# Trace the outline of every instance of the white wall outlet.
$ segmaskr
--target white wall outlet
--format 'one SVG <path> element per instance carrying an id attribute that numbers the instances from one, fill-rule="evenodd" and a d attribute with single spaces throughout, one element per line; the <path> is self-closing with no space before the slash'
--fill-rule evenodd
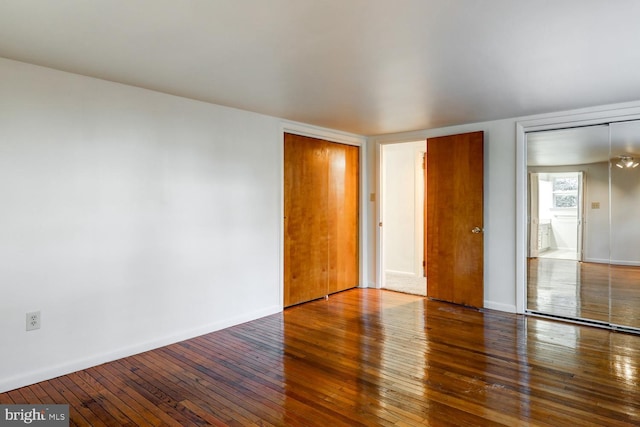
<path id="1" fill-rule="evenodd" d="M 35 311 L 37 312 L 31 312 L 26 314 L 26 331 L 37 330 L 35 329 L 40 329 L 41 325 L 41 318 L 40 311 Z"/>

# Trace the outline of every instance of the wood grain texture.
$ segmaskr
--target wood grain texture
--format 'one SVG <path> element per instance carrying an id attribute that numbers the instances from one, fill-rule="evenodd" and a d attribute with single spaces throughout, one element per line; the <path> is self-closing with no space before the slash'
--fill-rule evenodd
<path id="1" fill-rule="evenodd" d="M 342 144 L 327 143 L 328 153 L 329 179 L 328 220 L 329 228 L 329 273 L 328 290 L 329 294 L 355 287 L 359 284 L 359 166 L 359 147 Z"/>
<path id="2" fill-rule="evenodd" d="M 285 134 L 284 143 L 284 264 L 284 305 L 286 306 L 318 298 L 327 295 L 329 275 L 328 194 L 328 182 L 327 151 L 324 144 L 313 138 L 290 134 Z"/>
<path id="3" fill-rule="evenodd" d="M 573 260 L 542 258 L 529 258 L 527 262 L 527 308 L 533 311 L 551 315 L 609 323 L 621 326 L 640 328 L 640 267 L 623 265 L 582 262 Z"/>
<path id="4" fill-rule="evenodd" d="M 419 426 L 501 425 L 510 426 L 628 426 L 640 424 L 640 369 L 640 337 L 601 329 L 453 305 L 416 296 L 371 289 L 355 289 L 335 294 L 328 299 L 298 305 L 278 314 L 16 390 L 0 395 L 0 403 L 70 403 L 71 425 L 92 426 L 198 426 Z"/>
<path id="5" fill-rule="evenodd" d="M 628 326 L 636 328 L 640 328 L 640 267 L 636 266 L 610 264 L 610 321 L 612 324 Z"/>
<path id="6" fill-rule="evenodd" d="M 285 134 L 284 203 L 285 211 L 284 262 L 284 307 L 319 298 L 335 292 L 355 287 L 359 284 L 359 148 L 298 135 Z"/>
<path id="7" fill-rule="evenodd" d="M 483 279 L 483 262 L 484 244 L 483 233 L 474 234 L 470 231 L 475 227 L 483 228 L 483 132 L 469 133 L 427 139 L 427 235 L 428 297 L 475 307 L 482 307 L 484 302 Z"/>

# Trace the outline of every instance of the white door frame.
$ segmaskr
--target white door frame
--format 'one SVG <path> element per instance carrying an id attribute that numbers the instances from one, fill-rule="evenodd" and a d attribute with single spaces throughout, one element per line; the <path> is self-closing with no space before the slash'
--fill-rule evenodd
<path id="1" fill-rule="evenodd" d="M 538 173 L 532 172 L 528 174 L 528 202 L 529 206 L 528 211 L 529 215 L 528 224 L 528 234 L 529 246 L 528 257 L 534 258 L 538 257 L 539 251 L 538 245 L 539 223 L 539 192 L 538 190 L 539 186 Z"/>
<path id="2" fill-rule="evenodd" d="M 584 228 L 585 198 L 585 171 L 579 171 L 578 178 L 578 184 L 579 182 L 578 191 L 578 214 L 577 237 L 577 252 L 578 250 L 577 259 L 579 261 L 583 261 L 584 253 L 583 243 L 584 241 Z"/>

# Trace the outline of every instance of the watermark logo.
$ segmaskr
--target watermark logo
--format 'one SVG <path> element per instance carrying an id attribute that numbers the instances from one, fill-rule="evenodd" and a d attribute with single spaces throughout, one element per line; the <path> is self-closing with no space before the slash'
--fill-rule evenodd
<path id="1" fill-rule="evenodd" d="M 0 405 L 0 427 L 9 426 L 22 426 L 29 425 L 41 427 L 54 427 L 69 426 L 69 405 L 65 404 L 39 405 L 24 405 Z"/>

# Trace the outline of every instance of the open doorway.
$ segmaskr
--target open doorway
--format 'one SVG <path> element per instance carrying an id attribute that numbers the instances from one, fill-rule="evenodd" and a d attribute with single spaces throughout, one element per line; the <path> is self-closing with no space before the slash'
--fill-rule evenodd
<path id="1" fill-rule="evenodd" d="M 583 172 L 538 172 L 530 174 L 530 193 L 531 197 L 530 208 L 531 225 L 530 248 L 530 257 L 573 260 L 582 261 L 583 190 Z"/>
<path id="2" fill-rule="evenodd" d="M 382 184 L 381 212 L 382 216 L 382 259 L 383 273 L 382 288 L 391 290 L 426 296 L 426 278 L 424 274 L 424 182 L 423 161 L 426 150 L 426 140 L 421 141 L 383 145 L 381 170 Z"/>

